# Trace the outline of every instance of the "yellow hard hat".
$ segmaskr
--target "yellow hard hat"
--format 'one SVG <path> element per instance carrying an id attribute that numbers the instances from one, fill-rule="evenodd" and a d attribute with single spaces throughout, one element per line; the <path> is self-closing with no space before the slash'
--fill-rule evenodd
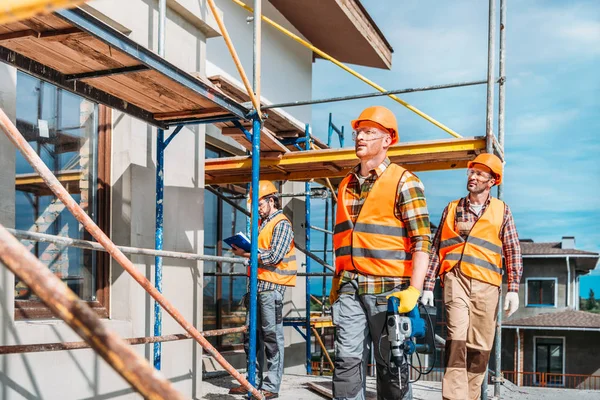
<path id="1" fill-rule="evenodd" d="M 360 126 L 374 126 L 378 128 L 383 129 L 389 132 L 392 140 L 391 143 L 393 145 L 399 141 L 399 137 L 396 118 L 392 111 L 385 107 L 381 106 L 372 106 L 363 110 L 357 119 L 351 121 L 351 127 L 355 130 Z"/>
<path id="2" fill-rule="evenodd" d="M 470 168 L 475 164 L 481 164 L 487 167 L 492 171 L 495 176 L 495 185 L 499 185 L 502 181 L 503 173 L 503 167 L 502 162 L 499 157 L 493 154 L 487 153 L 482 153 L 477 156 L 474 160 L 468 162 L 468 168 Z"/>
<path id="3" fill-rule="evenodd" d="M 278 191 L 274 184 L 270 181 L 264 180 L 260 180 L 259 183 L 259 199 L 260 199 L 264 197 L 278 193 Z M 250 195 L 249 202 L 250 200 L 252 195 L 252 191 L 251 189 L 249 195 Z"/>

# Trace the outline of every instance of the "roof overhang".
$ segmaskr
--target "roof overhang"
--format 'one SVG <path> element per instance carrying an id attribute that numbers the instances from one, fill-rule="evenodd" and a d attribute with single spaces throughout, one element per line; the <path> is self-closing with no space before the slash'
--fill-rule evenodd
<path id="1" fill-rule="evenodd" d="M 17 22 L 0 25 L 0 60 L 41 79 L 91 100 L 128 114 L 156 126 L 165 128 L 183 122 L 211 122 L 215 120 L 244 119 L 248 114 L 248 109 L 215 89 L 209 82 L 205 82 L 180 69 L 155 53 L 132 40 L 120 32 L 81 9 L 58 10 L 53 14 L 34 17 Z"/>
<path id="2" fill-rule="evenodd" d="M 392 48 L 359 0 L 304 0 L 300 6 L 298 0 L 269 0 L 295 28 L 315 46 L 340 61 L 353 64 L 371 67 L 390 69 L 392 62 Z"/>

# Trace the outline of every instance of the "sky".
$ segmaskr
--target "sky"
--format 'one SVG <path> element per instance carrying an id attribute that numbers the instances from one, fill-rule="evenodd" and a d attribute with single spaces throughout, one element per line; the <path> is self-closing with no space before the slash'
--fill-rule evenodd
<path id="1" fill-rule="evenodd" d="M 600 1 L 527 0 L 507 2 L 506 45 L 505 200 L 513 212 L 520 237 L 540 242 L 559 242 L 562 236 L 575 236 L 577 249 L 600 252 L 600 68 Z M 487 69 L 487 1 L 473 0 L 442 2 L 431 0 L 362 0 L 363 4 L 394 49 L 392 70 L 352 66 L 359 72 L 389 90 L 486 79 Z M 466 137 L 485 135 L 486 86 L 481 86 L 408 94 L 399 97 Z M 367 99 L 313 106 L 312 129 L 317 137 L 326 141 L 328 118 L 330 111 L 337 126 L 345 125 L 347 145 L 351 144 L 349 121 L 369 105 L 385 105 L 397 115 L 401 142 L 450 138 L 448 134 L 388 98 Z M 417 173 L 424 183 L 432 222 L 437 224 L 447 203 L 466 194 L 465 170 Z M 313 65 L 313 99 L 372 92 L 372 88 L 330 63 L 319 59 Z M 600 267 L 592 278 L 582 277 L 581 292 L 586 298 L 590 287 L 600 294 Z"/>

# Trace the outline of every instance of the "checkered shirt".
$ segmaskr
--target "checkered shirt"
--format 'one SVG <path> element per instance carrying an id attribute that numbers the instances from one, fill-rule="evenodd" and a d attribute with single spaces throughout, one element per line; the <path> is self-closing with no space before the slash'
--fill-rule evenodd
<path id="1" fill-rule="evenodd" d="M 518 235 L 512 214 L 506 205 L 499 238 L 502 242 L 503 255 L 506 263 L 508 287 L 508 292 L 518 292 L 519 288 L 519 284 L 523 270 L 523 265 L 520 245 Z M 440 266 L 439 256 L 438 252 L 442 228 L 446 220 L 448 212 L 448 207 L 446 207 L 443 212 L 438 229 L 433 240 L 433 248 L 427 273 L 423 289 L 433 291 Z M 468 196 L 459 200 L 456 211 L 456 219 L 455 223 L 464 222 L 474 224 L 485 211 L 491 201 L 491 197 L 487 200 L 478 215 L 471 207 Z"/>
<path id="2" fill-rule="evenodd" d="M 407 230 L 408 235 L 411 241 L 411 254 L 418 251 L 427 253 L 431 252 L 430 224 L 423 184 L 414 174 L 408 172 L 403 175 L 395 194 L 395 216 L 403 222 Z M 351 173 L 346 194 L 346 206 L 352 222 L 355 223 L 364 203 L 378 178 L 383 174 L 391 162 L 387 157 L 378 167 L 370 171 L 368 176 L 361 185 L 358 178 L 360 164 L 355 167 Z M 396 288 L 406 286 L 410 281 L 410 277 L 386 277 L 365 275 L 349 271 L 342 271 L 341 275 L 333 277 L 340 280 L 340 287 L 345 283 L 357 279 L 358 287 L 358 294 L 378 294 L 390 291 Z"/>

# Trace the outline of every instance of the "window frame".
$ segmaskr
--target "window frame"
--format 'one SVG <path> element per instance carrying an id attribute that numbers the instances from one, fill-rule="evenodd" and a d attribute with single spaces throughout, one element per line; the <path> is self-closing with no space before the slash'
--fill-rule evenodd
<path id="1" fill-rule="evenodd" d="M 525 301 L 526 307 L 539 308 L 558 308 L 558 277 L 528 277 L 525 281 Z M 554 305 L 546 304 L 530 304 L 528 294 L 529 296 L 529 281 L 554 281 Z"/>
<path id="2" fill-rule="evenodd" d="M 537 368 L 537 343 L 538 339 L 557 339 L 562 341 L 562 379 L 561 384 L 552 384 L 548 386 L 555 387 L 565 387 L 565 379 L 564 379 L 566 364 L 566 336 L 533 336 L 533 360 L 534 382 L 538 386 L 540 383 L 537 376 L 538 373 Z M 544 384 L 548 385 L 547 380 Z"/>
<path id="3" fill-rule="evenodd" d="M 112 145 L 112 109 L 104 105 L 96 103 L 98 116 L 98 129 L 96 133 L 98 137 L 98 156 L 96 196 L 97 204 L 97 224 L 103 232 L 110 234 L 111 175 Z M 100 251 L 95 251 L 96 267 L 96 291 L 95 300 L 85 302 L 88 306 L 92 308 L 100 318 L 109 318 L 110 292 L 110 254 Z M 57 318 L 43 302 L 38 300 L 14 300 L 14 321 L 25 320 L 54 319 Z"/>

